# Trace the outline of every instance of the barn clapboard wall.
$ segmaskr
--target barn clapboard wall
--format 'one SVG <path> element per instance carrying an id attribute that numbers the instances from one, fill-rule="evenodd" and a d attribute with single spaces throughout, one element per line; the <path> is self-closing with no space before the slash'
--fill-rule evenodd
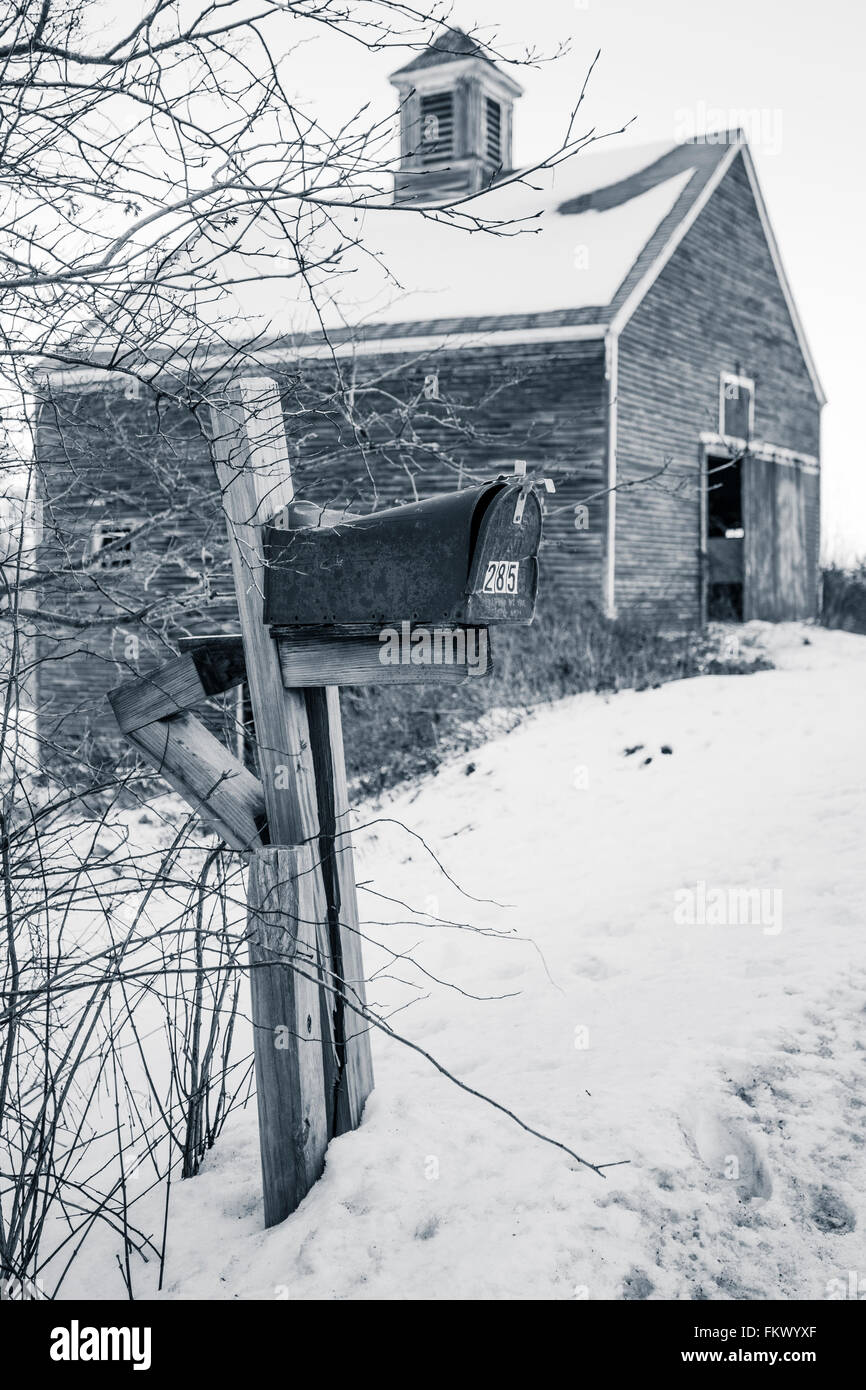
<path id="1" fill-rule="evenodd" d="M 818 455 L 820 408 L 779 282 L 742 159 L 739 155 L 621 334 L 619 346 L 616 553 L 616 604 L 619 611 L 650 610 L 671 623 L 694 623 L 700 616 L 700 435 L 718 430 L 719 373 L 743 374 L 755 379 L 755 437 L 804 454 Z M 813 616 L 816 610 L 818 551 L 818 486 L 813 474 L 803 479 L 805 571 L 797 617 Z M 768 484 L 763 492 L 756 481 L 756 496 L 766 499 L 752 510 L 749 526 L 768 529 L 773 525 L 775 489 Z M 664 467 L 666 474 L 647 486 L 629 486 Z M 752 539 L 759 550 L 771 545 L 770 532 Z"/>
<path id="2" fill-rule="evenodd" d="M 564 595 L 578 602 L 600 602 L 604 541 L 604 348 L 600 339 L 415 353 L 404 352 L 360 359 L 339 385 L 332 363 L 290 362 L 272 373 L 281 384 L 286 432 L 297 495 L 313 497 L 323 504 L 364 512 L 464 487 L 511 469 L 517 459 L 554 480 L 557 491 L 549 499 L 540 563 L 542 604 Z M 61 661 L 54 634 L 41 641 L 40 697 L 44 729 L 66 744 L 89 732 L 114 732 L 103 696 L 121 681 L 167 657 L 177 636 L 237 628 L 223 521 L 206 443 L 193 418 L 164 403 L 158 413 L 147 398 L 129 400 L 110 376 L 101 387 L 83 392 L 65 391 L 40 415 L 38 445 L 48 505 L 43 568 L 50 572 L 69 554 L 84 560 L 101 517 L 163 518 L 137 542 L 131 567 L 101 575 L 97 586 L 78 583 L 65 594 L 78 620 L 105 612 L 104 586 L 121 588 L 129 605 L 160 595 L 173 605 L 166 621 L 144 627 L 135 659 L 125 652 L 125 635 L 139 629 L 122 622 L 94 633 L 83 645 L 77 634 L 64 644 Z M 388 398 L 405 402 L 416 446 L 372 427 L 366 450 L 361 449 L 339 397 L 350 388 L 362 419 Z M 230 728 L 234 715 L 217 707 L 205 718 L 211 728 Z M 588 528 L 575 528 L 575 506 L 588 500 Z M 197 585 L 182 556 L 197 560 L 206 585 Z M 423 397 L 424 383 L 435 372 L 438 400 Z"/>

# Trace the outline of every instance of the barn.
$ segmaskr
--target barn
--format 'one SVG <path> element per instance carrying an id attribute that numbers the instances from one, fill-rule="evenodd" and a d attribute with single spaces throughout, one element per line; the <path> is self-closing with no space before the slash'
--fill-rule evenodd
<path id="1" fill-rule="evenodd" d="M 513 139 L 521 88 L 468 36 L 450 29 L 392 78 L 399 96 L 402 147 L 392 195 L 345 213 L 339 274 L 322 270 L 315 309 L 288 285 L 275 314 L 272 282 L 238 307 L 246 317 L 264 312 L 276 329 L 256 356 L 256 367 L 280 381 L 297 492 L 332 506 L 371 509 L 451 490 L 526 464 L 530 473 L 552 479 L 542 553 L 542 591 L 568 603 L 598 605 L 611 619 L 637 612 L 666 627 L 694 626 L 713 619 L 806 619 L 817 613 L 820 522 L 820 415 L 824 397 L 746 142 L 740 132 L 713 132 L 696 142 L 632 145 L 615 138 L 590 144 L 576 157 L 513 173 Z M 79 730 L 97 718 L 98 695 L 134 666 L 169 649 L 178 633 L 202 632 L 231 621 L 230 581 L 208 452 L 196 415 L 159 402 L 114 350 L 109 364 L 52 373 L 50 399 L 41 416 L 38 448 L 45 500 L 45 569 L 54 575 L 58 555 L 79 557 L 71 589 L 52 597 L 102 624 L 87 635 L 88 699 L 69 712 L 81 687 L 81 643 L 55 644 L 40 670 L 40 705 Z M 156 611 L 155 596 L 164 598 L 158 621 L 144 621 L 141 651 L 131 615 Z M 210 359 L 201 371 L 212 384 L 221 364 Z M 321 232 L 332 239 L 340 215 L 331 213 Z"/>

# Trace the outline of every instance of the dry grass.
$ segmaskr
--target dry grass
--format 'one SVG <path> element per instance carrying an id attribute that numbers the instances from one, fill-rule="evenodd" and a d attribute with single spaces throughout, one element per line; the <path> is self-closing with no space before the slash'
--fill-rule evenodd
<path id="1" fill-rule="evenodd" d="M 445 758 L 480 745 L 493 729 L 504 730 L 519 722 L 527 710 L 539 704 L 584 691 L 608 692 L 656 687 L 668 681 L 706 674 L 740 674 L 770 666 L 762 656 L 745 662 L 737 650 L 726 653 L 717 633 L 690 632 L 662 633 L 655 624 L 638 618 L 609 621 L 597 610 L 562 601 L 543 605 L 532 626 L 493 633 L 494 672 L 488 679 L 471 681 L 459 686 L 429 686 L 346 688 L 342 695 L 348 774 L 360 791 L 373 794 L 409 777 L 435 770 Z"/>
<path id="2" fill-rule="evenodd" d="M 823 570 L 821 623 L 825 626 L 866 634 L 866 559 L 854 567 L 847 569 L 832 565 Z"/>

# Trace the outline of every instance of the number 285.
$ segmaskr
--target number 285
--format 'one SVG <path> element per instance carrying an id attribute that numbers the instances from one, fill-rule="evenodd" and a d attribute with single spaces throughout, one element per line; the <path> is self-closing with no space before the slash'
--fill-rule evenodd
<path id="1" fill-rule="evenodd" d="M 493 594 L 515 594 L 518 590 L 519 561 L 495 561 L 489 561 L 486 568 L 482 588 L 482 593 Z"/>

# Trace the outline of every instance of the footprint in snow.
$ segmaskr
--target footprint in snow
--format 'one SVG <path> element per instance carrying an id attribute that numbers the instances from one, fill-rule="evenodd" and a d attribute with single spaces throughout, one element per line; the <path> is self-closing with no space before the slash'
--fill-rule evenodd
<path id="1" fill-rule="evenodd" d="M 438 1233 L 440 1222 L 439 1217 L 434 1215 L 417 1227 L 414 1233 L 415 1239 L 425 1241 L 433 1238 Z"/>
<path id="2" fill-rule="evenodd" d="M 572 967 L 572 973 L 577 976 L 597 981 L 608 979 L 620 972 L 610 966 L 603 960 L 597 957 L 589 957 L 575 963 Z"/>
<path id="3" fill-rule="evenodd" d="M 814 1193 L 810 1213 L 810 1220 L 825 1234 L 845 1234 L 856 1229 L 856 1217 L 853 1211 L 843 1199 L 830 1188 L 825 1185 Z"/>
<path id="4" fill-rule="evenodd" d="M 654 1290 L 654 1285 L 643 1271 L 634 1268 L 624 1279 L 622 1297 L 626 1301 L 633 1301 L 646 1300 Z"/>
<path id="5" fill-rule="evenodd" d="M 772 1182 L 766 1160 L 759 1147 L 759 1141 L 753 1137 L 746 1125 L 714 1113 L 705 1112 L 698 1117 L 693 1129 L 692 1142 L 699 1157 L 715 1178 L 731 1184 L 741 1201 L 766 1200 L 772 1195 Z"/>

